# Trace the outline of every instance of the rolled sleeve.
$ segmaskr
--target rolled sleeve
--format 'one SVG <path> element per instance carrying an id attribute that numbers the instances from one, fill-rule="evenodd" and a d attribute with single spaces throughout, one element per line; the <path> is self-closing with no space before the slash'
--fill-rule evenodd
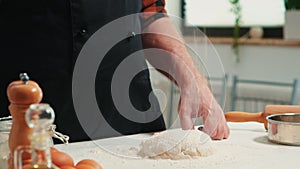
<path id="1" fill-rule="evenodd" d="M 141 18 L 142 20 L 143 27 L 145 27 L 147 26 L 155 20 L 160 18 L 163 17 L 167 16 L 167 13 L 165 7 L 165 0 L 143 0 L 142 5 L 142 11 L 143 13 Z"/>

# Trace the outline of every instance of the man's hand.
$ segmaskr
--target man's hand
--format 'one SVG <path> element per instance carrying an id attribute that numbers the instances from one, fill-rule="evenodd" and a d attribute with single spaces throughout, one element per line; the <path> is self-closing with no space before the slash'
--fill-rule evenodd
<path id="1" fill-rule="evenodd" d="M 229 129 L 226 122 L 222 108 L 220 106 L 215 99 L 211 92 L 209 88 L 204 81 L 196 82 L 191 81 L 190 84 L 181 88 L 181 96 L 179 105 L 178 110 L 182 129 L 194 129 L 194 124 L 192 118 L 195 118 L 201 116 L 203 117 L 204 127 L 202 130 L 209 135 L 214 139 L 218 140 L 228 138 L 229 134 Z"/>

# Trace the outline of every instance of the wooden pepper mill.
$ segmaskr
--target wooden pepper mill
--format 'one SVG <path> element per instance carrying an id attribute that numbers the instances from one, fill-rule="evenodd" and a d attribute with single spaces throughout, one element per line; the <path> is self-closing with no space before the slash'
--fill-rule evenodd
<path id="1" fill-rule="evenodd" d="M 31 81 L 26 73 L 20 73 L 20 80 L 11 82 L 7 89 L 7 93 L 9 101 L 10 101 L 9 110 L 13 120 L 12 127 L 10 133 L 8 142 L 9 142 L 10 153 L 10 157 L 8 163 L 10 169 L 14 169 L 13 163 L 14 151 L 19 145 L 26 146 L 30 146 L 30 139 L 27 137 L 33 133 L 33 129 L 28 127 L 25 118 L 25 114 L 30 105 L 35 103 L 39 103 L 42 99 L 43 94 L 41 89 L 37 83 L 33 81 Z M 29 153 L 24 153 L 22 157 L 23 161 L 30 160 L 31 156 Z"/>

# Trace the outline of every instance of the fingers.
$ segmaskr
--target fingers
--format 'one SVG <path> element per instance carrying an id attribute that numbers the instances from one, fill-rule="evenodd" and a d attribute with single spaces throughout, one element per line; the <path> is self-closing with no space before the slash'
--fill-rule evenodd
<path id="1" fill-rule="evenodd" d="M 211 137 L 213 138 L 211 139 L 218 140 L 227 139 L 229 136 L 229 131 L 230 131 L 227 125 L 220 125 Z"/>
<path id="2" fill-rule="evenodd" d="M 215 99 L 212 102 L 207 114 L 206 115 L 204 118 L 204 127 L 203 131 L 210 135 L 212 139 L 217 140 L 225 139 L 229 137 L 229 128 L 226 121 L 224 114 L 222 109 Z"/>
<path id="3" fill-rule="evenodd" d="M 192 102 L 188 99 L 185 99 L 185 97 L 181 97 L 183 98 L 180 98 L 178 110 L 180 119 L 181 127 L 184 130 L 189 130 L 194 129 L 194 123 L 192 119 L 193 118 L 197 117 L 197 114 L 199 105 Z M 192 113 L 195 112 L 197 113 Z"/>
<path id="4" fill-rule="evenodd" d="M 212 139 L 217 140 L 227 139 L 228 138 L 230 134 L 230 130 L 226 122 L 221 122 L 213 132 L 210 132 L 210 130 L 202 126 L 198 127 L 198 130 L 202 131 L 210 135 Z"/>
<path id="5" fill-rule="evenodd" d="M 180 119 L 181 124 L 181 128 L 184 130 L 189 130 L 194 129 L 194 124 L 192 118 L 188 116 L 181 116 Z"/>

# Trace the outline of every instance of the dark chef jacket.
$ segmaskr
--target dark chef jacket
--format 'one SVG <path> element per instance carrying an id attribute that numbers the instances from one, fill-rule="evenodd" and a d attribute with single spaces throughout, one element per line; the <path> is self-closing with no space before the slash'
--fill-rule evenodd
<path id="1" fill-rule="evenodd" d="M 81 141 L 90 139 L 81 126 L 75 113 L 72 98 L 72 75 L 74 64 L 79 53 L 85 43 L 91 35 L 104 25 L 117 18 L 130 14 L 140 12 L 142 8 L 142 0 L 136 0 L 40 0 L 2 0 L 0 4 L 0 54 L 1 58 L 0 67 L 0 103 L 1 107 L 0 112 L 1 117 L 9 115 L 8 107 L 9 103 L 7 99 L 6 92 L 7 85 L 14 80 L 18 79 L 19 73 L 24 72 L 28 73 L 32 80 L 36 81 L 41 87 L 43 91 L 43 102 L 49 103 L 55 111 L 56 116 L 55 121 L 58 131 L 70 136 L 70 141 Z M 110 85 L 112 74 L 122 60 L 127 56 L 134 52 L 142 49 L 141 39 L 140 36 L 134 36 L 130 41 L 125 39 L 114 46 L 105 56 L 98 70 L 95 84 L 97 101 L 100 109 L 106 121 L 110 125 L 117 131 L 122 134 L 130 134 L 134 133 L 156 131 L 165 129 L 164 121 L 162 116 L 151 122 L 145 123 L 134 122 L 129 120 L 124 117 L 117 111 L 112 99 Z M 148 70 L 140 73 L 132 80 L 130 87 L 130 99 L 134 107 L 142 112 L 150 108 L 150 104 L 147 97 L 152 90 L 150 83 Z M 135 62 L 142 66 L 146 67 L 145 59 L 142 57 Z M 158 101 L 153 111 L 160 111 Z M 98 137 L 109 137 L 113 135 L 106 134 Z"/>

